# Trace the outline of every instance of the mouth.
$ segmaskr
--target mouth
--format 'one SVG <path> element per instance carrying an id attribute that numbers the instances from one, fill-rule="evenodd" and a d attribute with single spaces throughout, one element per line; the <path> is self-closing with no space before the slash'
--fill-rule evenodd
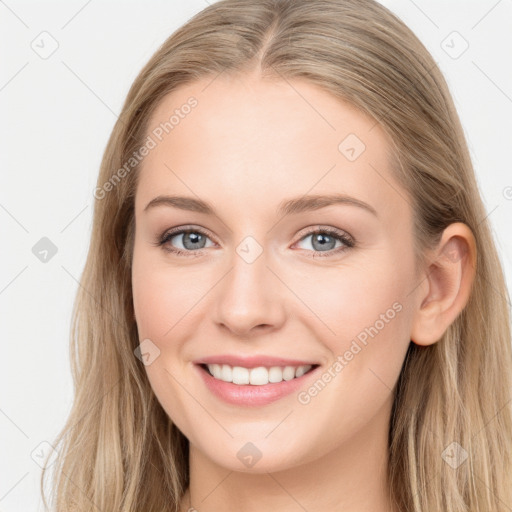
<path id="1" fill-rule="evenodd" d="M 239 366 L 233 366 L 225 364 L 207 364 L 203 363 L 198 365 L 212 377 L 217 380 L 238 385 L 242 385 L 261 386 L 271 384 L 278 384 L 284 381 L 288 381 L 297 379 L 317 368 L 319 364 L 311 364 L 295 366 L 273 366 L 269 367 L 261 366 L 252 368 L 248 368 Z"/>
<path id="2" fill-rule="evenodd" d="M 211 364 L 201 363 L 195 363 L 194 366 L 210 394 L 216 398 L 227 404 L 245 407 L 263 406 L 297 393 L 301 388 L 305 387 L 320 373 L 320 364 L 311 364 L 295 366 L 273 366 L 267 367 L 263 366 L 250 368 L 216 363 Z"/>

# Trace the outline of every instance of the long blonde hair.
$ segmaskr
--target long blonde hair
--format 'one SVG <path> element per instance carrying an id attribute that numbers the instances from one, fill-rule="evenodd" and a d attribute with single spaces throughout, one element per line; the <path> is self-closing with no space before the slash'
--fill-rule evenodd
<path id="1" fill-rule="evenodd" d="M 305 79 L 373 117 L 391 138 L 395 159 L 394 174 L 413 200 L 415 229 L 415 252 L 420 266 L 424 250 L 437 242 L 444 228 L 454 222 L 465 222 L 475 235 L 477 250 L 476 275 L 469 302 L 438 343 L 425 347 L 410 344 L 395 391 L 389 434 L 389 485 L 398 510 L 412 512 L 497 512 L 512 508 L 512 424 L 511 389 L 512 359 L 508 294 L 461 125 L 444 78 L 423 44 L 395 15 L 373 0 L 220 0 L 197 14 L 165 41 L 135 79 L 106 147 L 97 183 L 104 193 L 96 195 L 91 243 L 74 306 L 70 348 L 75 397 L 69 418 L 53 444 L 58 451 L 50 493 L 56 511 L 176 511 L 189 482 L 188 441 L 164 412 L 151 389 L 142 362 L 133 354 L 139 343 L 133 309 L 131 282 L 131 262 L 134 234 L 134 199 L 137 182 L 137 166 L 119 176 L 119 171 L 147 138 L 148 120 L 162 99 L 177 87 L 207 76 L 255 71 L 270 79 Z M 458 451 L 459 444 L 469 457 L 456 468 L 446 462 L 445 449 Z M 46 507 L 44 483 L 49 467 L 41 475 L 41 490 Z"/>

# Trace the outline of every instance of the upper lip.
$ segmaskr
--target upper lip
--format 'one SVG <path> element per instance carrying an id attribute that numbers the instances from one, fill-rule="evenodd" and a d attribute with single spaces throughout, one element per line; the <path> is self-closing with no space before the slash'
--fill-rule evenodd
<path id="1" fill-rule="evenodd" d="M 303 361 L 295 359 L 290 359 L 279 357 L 275 357 L 263 355 L 248 356 L 232 355 L 226 354 L 224 355 L 217 355 L 201 358 L 194 361 L 195 364 L 226 364 L 230 366 L 238 366 L 248 368 L 253 368 L 262 366 L 266 367 L 279 366 L 292 366 L 315 365 L 319 363 L 308 361 Z"/>

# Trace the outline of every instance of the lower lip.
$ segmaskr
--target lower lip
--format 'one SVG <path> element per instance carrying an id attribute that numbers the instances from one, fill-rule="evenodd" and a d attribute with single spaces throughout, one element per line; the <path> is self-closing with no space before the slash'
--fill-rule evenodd
<path id="1" fill-rule="evenodd" d="M 308 381 L 311 376 L 316 374 L 320 367 L 318 366 L 300 377 L 289 380 L 284 380 L 279 383 L 271 383 L 264 385 L 240 385 L 227 382 L 217 379 L 210 375 L 201 365 L 194 364 L 209 390 L 215 395 L 227 403 L 240 406 L 260 406 L 269 404 L 297 391 Z"/>

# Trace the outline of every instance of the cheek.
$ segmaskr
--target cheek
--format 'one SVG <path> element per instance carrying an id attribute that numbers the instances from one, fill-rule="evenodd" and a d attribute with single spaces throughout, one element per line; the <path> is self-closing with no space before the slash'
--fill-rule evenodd
<path id="1" fill-rule="evenodd" d="M 149 338 L 158 344 L 166 334 L 184 313 L 183 308 L 186 290 L 177 278 L 177 273 L 163 266 L 155 261 L 154 251 L 144 251 L 139 249 L 136 242 L 132 265 L 132 281 L 133 303 L 140 339 Z"/>
<path id="2" fill-rule="evenodd" d="M 340 396 L 348 397 L 346 405 L 357 411 L 361 407 L 379 407 L 397 380 L 409 342 L 411 315 L 407 296 L 411 290 L 412 268 L 404 258 L 390 252 L 385 257 L 381 252 L 373 265 L 366 261 L 358 266 L 349 264 L 325 272 L 317 279 L 297 280 L 293 289 L 315 315 L 312 319 L 312 329 L 321 336 L 322 343 L 330 350 L 333 361 L 340 357 L 343 368 L 339 373 L 333 370 L 334 380 L 331 390 Z M 335 400 L 335 395 L 329 396 L 329 400 Z"/>
<path id="3" fill-rule="evenodd" d="M 174 290 L 169 288 L 169 283 L 164 276 L 157 273 L 146 268 L 140 268 L 134 267 L 134 271 L 132 275 L 133 297 L 135 314 L 140 337 L 155 340 L 159 340 L 172 325 L 172 320 L 173 314 L 179 301 L 179 294 Z"/>
<path id="4" fill-rule="evenodd" d="M 185 412 L 183 405 L 187 400 L 188 395 L 178 383 L 186 378 L 183 373 L 185 369 L 180 355 L 183 345 L 180 337 L 175 336 L 174 329 L 182 334 L 190 321 L 192 304 L 198 300 L 191 297 L 190 288 L 185 285 L 183 274 L 168 266 L 156 261 L 155 255 L 148 251 L 135 251 L 132 266 L 132 281 L 133 301 L 137 324 L 139 340 L 149 339 L 157 347 L 151 349 L 156 355 L 151 363 L 144 367 L 151 387 L 160 403 L 168 415 L 179 425 L 183 425 Z M 188 390 L 193 393 L 198 393 L 192 389 Z"/>
<path id="5" fill-rule="evenodd" d="M 134 308 L 140 339 L 149 338 L 161 346 L 162 350 L 177 346 L 177 331 L 184 340 L 193 335 L 198 324 L 200 316 L 204 314 L 203 306 L 205 297 L 214 286 L 218 276 L 207 274 L 202 266 L 181 268 L 166 261 L 162 256 L 151 251 L 140 251 L 139 255 L 135 250 L 132 268 L 132 287 Z"/>
<path id="6" fill-rule="evenodd" d="M 409 343 L 409 330 L 410 314 L 405 300 L 408 292 L 407 275 L 397 278 L 395 264 L 381 265 L 373 272 L 369 272 L 366 264 L 363 270 L 354 268 L 339 269 L 321 284 L 314 280 L 309 280 L 309 288 L 302 288 L 301 293 L 308 293 L 309 300 L 308 305 L 320 318 L 321 322 L 315 317 L 316 332 L 322 332 L 321 342 L 330 350 L 333 360 L 320 379 L 327 384 L 315 385 L 303 392 L 300 403 L 306 403 L 305 410 L 310 407 L 316 413 L 305 419 L 313 430 L 317 421 L 335 424 L 342 434 L 333 433 L 332 437 L 326 436 L 324 440 L 326 451 L 334 437 L 340 435 L 345 436 L 363 429 L 377 413 L 392 404 L 392 390 L 398 378 Z"/>
<path id="7" fill-rule="evenodd" d="M 293 283 L 291 287 L 304 305 L 305 314 L 309 311 L 314 314 L 319 331 L 326 340 L 332 340 L 332 348 L 336 348 L 337 354 L 345 344 L 376 323 L 379 331 L 390 330 L 390 325 L 400 322 L 400 311 L 405 309 L 404 301 L 407 295 L 407 287 L 411 288 L 408 278 L 408 268 L 402 268 L 402 275 L 397 274 L 398 270 L 391 257 L 388 262 L 381 258 L 373 267 L 367 263 L 355 265 L 349 263 L 328 270 L 322 269 L 315 278 L 311 272 L 307 277 L 295 278 L 290 274 L 288 282 Z"/>

